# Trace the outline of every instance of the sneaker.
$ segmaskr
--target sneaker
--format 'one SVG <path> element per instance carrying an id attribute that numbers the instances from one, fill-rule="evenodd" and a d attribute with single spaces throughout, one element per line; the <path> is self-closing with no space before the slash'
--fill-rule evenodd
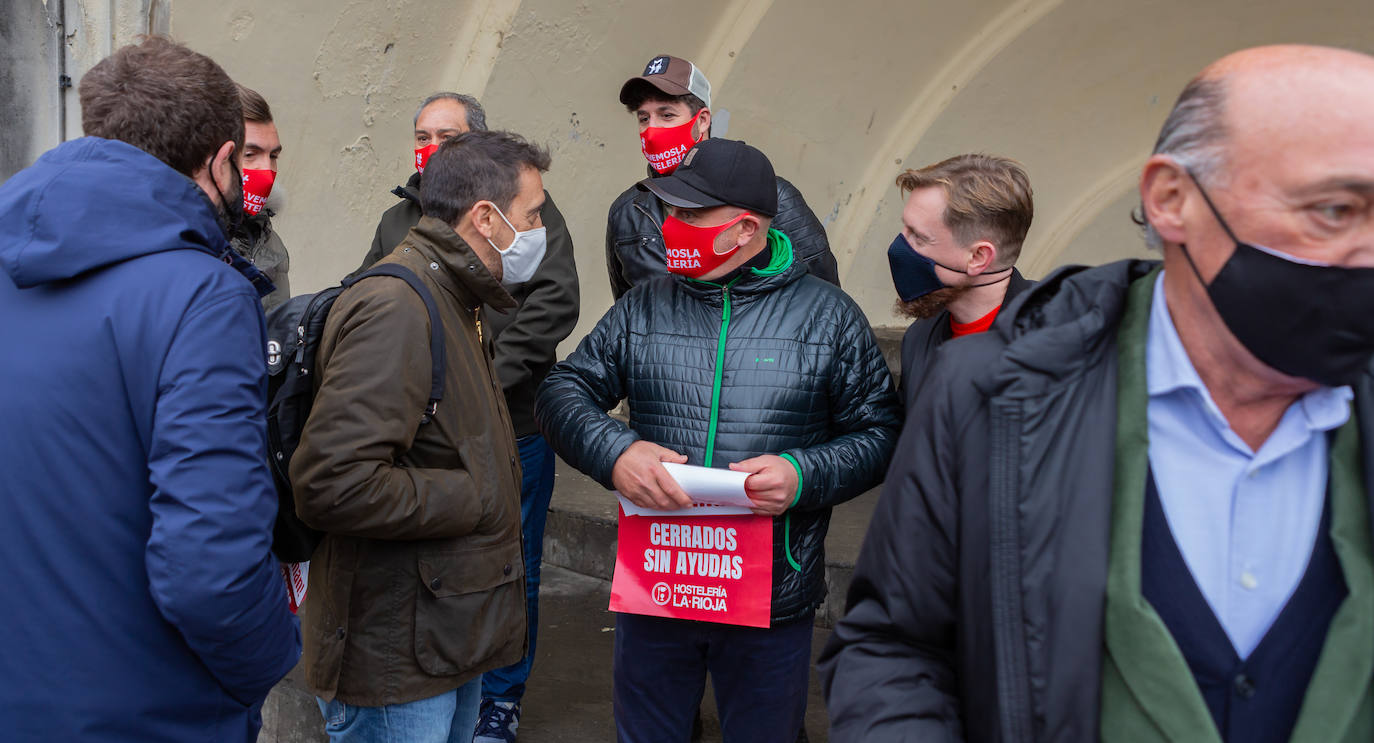
<path id="1" fill-rule="evenodd" d="M 473 743 L 514 743 L 519 722 L 520 708 L 519 703 L 494 701 L 489 699 L 482 699 L 479 713 L 479 719 L 474 734 Z"/>

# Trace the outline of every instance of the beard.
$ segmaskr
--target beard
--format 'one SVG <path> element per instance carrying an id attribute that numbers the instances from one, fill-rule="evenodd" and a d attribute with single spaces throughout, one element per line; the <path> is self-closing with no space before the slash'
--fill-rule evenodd
<path id="1" fill-rule="evenodd" d="M 894 313 L 900 316 L 921 320 L 933 317 L 946 309 L 948 305 L 961 297 L 973 288 L 969 286 L 954 286 L 941 288 L 910 301 L 903 301 L 899 299 L 894 306 Z"/>
<path id="2" fill-rule="evenodd" d="M 216 217 L 220 227 L 226 238 L 232 241 L 241 231 L 246 215 L 243 206 L 243 190 L 241 184 L 227 193 L 219 193 L 221 202 L 216 208 Z"/>

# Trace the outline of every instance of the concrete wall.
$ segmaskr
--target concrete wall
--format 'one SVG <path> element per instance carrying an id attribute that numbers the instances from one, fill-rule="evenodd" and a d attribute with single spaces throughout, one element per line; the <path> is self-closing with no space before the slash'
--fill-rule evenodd
<path id="1" fill-rule="evenodd" d="M 30 163 L 40 154 L 60 141 L 59 126 L 58 52 L 60 32 L 59 21 L 46 6 L 27 0 L 0 0 L 0 100 L 5 102 L 0 108 L 0 175 L 0 183 Z"/>
<path id="2" fill-rule="evenodd" d="M 387 191 L 411 174 L 410 119 L 420 98 L 441 88 L 479 95 L 494 127 L 514 129 L 552 148 L 555 166 L 545 181 L 565 214 L 577 246 L 584 300 L 578 339 L 611 303 L 603 258 L 606 208 L 614 196 L 644 173 L 633 120 L 615 100 L 619 85 L 658 52 L 694 58 L 713 82 L 718 133 L 752 142 L 771 156 L 778 172 L 797 184 L 828 228 L 845 284 L 877 326 L 900 322 L 890 314 L 893 292 L 882 251 L 899 228 L 900 197 L 892 181 L 899 170 L 970 150 L 1006 154 L 1025 162 L 1037 193 L 1037 217 L 1022 258 L 1023 271 L 1035 277 L 1064 262 L 1100 262 L 1144 252 L 1129 218 L 1136 172 L 1178 90 L 1204 63 L 1231 50 L 1259 43 L 1300 40 L 1374 51 L 1374 5 L 1364 0 L 1211 0 L 978 0 L 961 3 L 917 0 L 701 0 L 689 4 L 670 0 L 385 0 L 119 0 L 104 4 L 67 1 L 81 16 L 67 47 L 84 60 L 135 29 L 170 25 L 172 35 L 215 57 L 238 80 L 261 91 L 273 105 L 285 148 L 278 187 L 285 199 L 277 224 L 293 254 L 293 288 L 309 292 L 331 283 L 356 265 L 369 244 L 378 215 L 395 200 Z M 27 60 L 0 75 L 0 96 L 33 70 L 30 53 L 10 50 L 10 19 L 36 29 L 44 17 L 22 0 L 0 0 L 2 53 Z M 42 119 L 6 109 L 7 122 Z M 12 134 L 3 133 L 4 156 L 13 160 Z M 79 33 L 92 28 L 114 29 L 104 36 Z"/>
<path id="3" fill-rule="evenodd" d="M 76 87 L 82 75 L 114 49 L 135 41 L 140 34 L 167 34 L 170 27 L 170 0 L 0 0 L 0 182 L 34 161 L 38 156 L 65 140 L 82 136 L 80 107 Z M 65 74 L 71 81 L 70 88 L 60 84 L 59 78 Z"/>

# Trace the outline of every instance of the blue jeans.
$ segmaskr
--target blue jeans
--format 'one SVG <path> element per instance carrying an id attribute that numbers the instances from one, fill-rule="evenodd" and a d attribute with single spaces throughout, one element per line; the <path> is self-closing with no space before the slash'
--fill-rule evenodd
<path id="1" fill-rule="evenodd" d="M 694 718 L 702 700 L 708 670 L 713 683 L 725 743 L 795 743 L 804 720 L 808 695 L 813 617 L 805 618 L 768 628 L 755 628 L 618 613 L 614 652 L 613 707 L 619 743 L 688 743 Z"/>
<path id="2" fill-rule="evenodd" d="M 457 689 L 429 698 L 407 703 L 370 707 L 349 705 L 336 699 L 332 701 L 317 700 L 325 720 L 325 730 L 332 743 L 471 743 L 477 720 L 480 700 L 480 679 L 474 679 Z"/>
<path id="3" fill-rule="evenodd" d="M 482 698 L 505 702 L 519 702 L 523 697 L 535 654 L 538 620 L 538 597 L 543 540 L 547 515 L 553 488 L 555 459 L 552 449 L 542 436 L 535 434 L 518 438 L 518 445 L 523 475 L 521 497 L 521 517 L 526 577 L 528 631 L 528 649 L 525 657 L 513 665 L 487 672 L 482 678 Z"/>

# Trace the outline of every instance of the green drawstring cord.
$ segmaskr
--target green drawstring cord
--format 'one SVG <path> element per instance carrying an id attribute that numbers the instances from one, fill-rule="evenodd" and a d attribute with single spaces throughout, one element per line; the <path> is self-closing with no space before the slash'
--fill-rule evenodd
<path id="1" fill-rule="evenodd" d="M 802 566 L 793 558 L 790 543 L 790 510 L 785 516 L 785 552 L 789 565 L 798 572 L 802 572 Z M 793 455 L 783 452 L 780 456 L 788 461 L 795 468 L 798 478 L 797 492 L 789 508 L 793 507 L 799 502 L 802 492 L 803 478 L 800 465 Z"/>
<path id="2" fill-rule="evenodd" d="M 800 564 L 793 558 L 790 543 L 790 512 L 785 517 L 785 552 L 788 563 L 798 572 L 802 571 Z"/>

